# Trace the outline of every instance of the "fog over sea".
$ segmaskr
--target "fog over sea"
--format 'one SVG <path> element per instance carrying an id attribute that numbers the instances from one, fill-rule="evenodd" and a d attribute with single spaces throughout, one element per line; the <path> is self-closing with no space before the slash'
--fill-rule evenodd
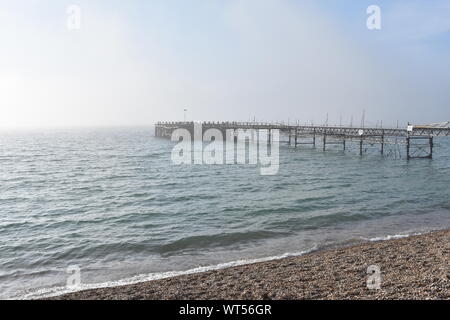
<path id="1" fill-rule="evenodd" d="M 70 266 L 80 267 L 83 288 L 127 283 L 157 278 L 202 267 L 196 271 L 262 259 L 283 256 L 365 241 L 398 237 L 450 227 L 450 138 L 435 138 L 434 160 L 404 160 L 404 147 L 388 147 L 384 158 L 379 153 L 379 145 L 366 145 L 365 155 L 360 158 L 357 144 L 350 144 L 344 153 L 341 145 L 330 145 L 327 152 L 303 145 L 296 149 L 285 145 L 280 146 L 280 167 L 277 175 L 262 176 L 257 165 L 174 165 L 170 158 L 175 143 L 153 137 L 153 128 L 123 128 L 91 129 L 0 131 L 0 298 L 35 297 L 64 292 Z"/>

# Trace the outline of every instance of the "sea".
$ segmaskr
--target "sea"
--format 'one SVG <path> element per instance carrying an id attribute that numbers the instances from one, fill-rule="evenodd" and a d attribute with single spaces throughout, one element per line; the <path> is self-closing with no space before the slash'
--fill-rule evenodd
<path id="1" fill-rule="evenodd" d="M 380 156 L 380 145 L 365 145 L 363 157 L 359 155 L 359 143 L 349 143 L 345 153 L 340 144 L 330 144 L 324 153 L 321 146 L 301 145 L 295 148 L 282 142 L 279 148 L 279 171 L 273 175 L 262 175 L 258 164 L 175 164 L 171 154 L 177 143 L 154 137 L 154 128 L 96 128 L 0 130 L 0 299 L 31 299 L 51 296 L 84 289 L 121 285 L 296 255 L 334 247 L 402 237 L 450 228 L 450 138 L 435 138 L 434 160 L 405 160 L 405 146 L 386 146 L 385 156 Z"/>

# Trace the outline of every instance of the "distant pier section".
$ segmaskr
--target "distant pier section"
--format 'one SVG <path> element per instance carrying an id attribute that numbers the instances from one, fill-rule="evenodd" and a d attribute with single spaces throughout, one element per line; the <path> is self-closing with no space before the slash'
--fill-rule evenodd
<path id="1" fill-rule="evenodd" d="M 217 129 L 224 133 L 231 130 L 236 138 L 239 132 L 251 130 L 258 131 L 265 130 L 267 142 L 271 144 L 272 134 L 272 130 L 278 130 L 281 136 L 286 137 L 288 144 L 296 148 L 300 145 L 311 145 L 314 147 L 321 147 L 325 152 L 327 145 L 334 144 L 341 144 L 344 151 L 345 150 L 347 141 L 358 142 L 360 155 L 363 155 L 363 146 L 366 144 L 380 144 L 380 154 L 385 153 L 385 145 L 401 145 L 406 146 L 406 159 L 433 158 L 434 138 L 439 136 L 450 137 L 450 122 L 437 123 L 426 125 L 408 125 L 406 129 L 394 128 L 349 127 L 337 126 L 295 125 L 277 122 L 270 123 L 252 122 L 201 122 L 203 133 L 209 129 Z M 165 138 L 171 138 L 173 132 L 178 129 L 185 129 L 192 133 L 194 132 L 194 126 L 200 123 L 188 122 L 158 122 L 155 126 L 155 133 L 156 137 Z"/>

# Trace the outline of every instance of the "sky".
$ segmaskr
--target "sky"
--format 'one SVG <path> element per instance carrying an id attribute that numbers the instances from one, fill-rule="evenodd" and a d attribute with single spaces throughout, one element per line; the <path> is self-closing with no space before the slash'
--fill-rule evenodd
<path id="1" fill-rule="evenodd" d="M 283 121 L 324 124 L 328 118 L 328 124 L 360 124 L 364 112 L 366 125 L 396 126 L 397 120 L 402 126 L 407 123 L 424 124 L 450 120 L 450 0 L 339 0 L 189 0 L 8 0 L 0 0 L 0 128 L 104 126 L 149 126 L 158 121 L 183 121 L 185 108 L 188 120 Z M 381 11 L 381 30 L 367 29 L 367 7 L 377 5 Z M 80 29 L 68 29 L 68 21 L 73 18 L 73 11 L 67 11 L 72 4 L 80 9 Z"/>

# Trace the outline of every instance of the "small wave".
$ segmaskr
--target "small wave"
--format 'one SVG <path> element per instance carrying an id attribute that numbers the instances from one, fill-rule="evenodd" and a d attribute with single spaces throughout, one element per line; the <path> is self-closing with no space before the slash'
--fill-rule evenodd
<path id="1" fill-rule="evenodd" d="M 251 211 L 250 211 L 246 214 L 249 216 L 261 216 L 271 214 L 281 214 L 298 213 L 302 212 L 303 208 L 295 206 L 296 207 L 281 207 L 277 206 L 279 207 L 268 207 L 268 208 Z"/>
<path id="2" fill-rule="evenodd" d="M 383 241 L 400 239 L 423 234 L 424 233 L 414 233 L 410 234 L 399 234 L 382 236 L 371 238 L 361 238 L 367 241 L 374 242 Z"/>
<path id="3" fill-rule="evenodd" d="M 81 284 L 80 286 L 72 288 L 66 287 L 57 287 L 42 289 L 17 296 L 9 299 L 23 300 L 49 298 L 80 291 L 105 288 L 129 285 L 146 282 L 170 278 L 178 276 L 194 274 L 225 269 L 228 268 L 242 266 L 257 263 L 265 262 L 304 255 L 317 250 L 316 245 L 313 248 L 299 252 L 287 253 L 278 256 L 274 256 L 244 260 L 238 260 L 221 264 L 208 266 L 203 266 L 183 271 L 173 271 L 138 275 L 130 278 L 94 284 Z"/>
<path id="4" fill-rule="evenodd" d="M 329 195 L 325 196 L 315 196 L 307 197 L 295 200 L 295 203 L 300 204 L 304 204 L 314 202 L 322 202 L 327 200 L 331 200 L 335 198 L 335 196 L 333 195 Z"/>
<path id="5" fill-rule="evenodd" d="M 208 247 L 218 247 L 227 246 L 246 241 L 255 241 L 283 235 L 283 233 L 268 231 L 254 231 L 252 232 L 241 232 L 227 233 L 208 235 L 203 235 L 187 237 L 177 240 L 165 245 L 160 246 L 157 250 L 158 253 L 165 254 L 172 252 L 191 249 L 196 249 Z"/>
<path id="6" fill-rule="evenodd" d="M 300 215 L 282 220 L 270 222 L 267 227 L 273 229 L 280 230 L 287 230 L 290 232 L 296 232 L 304 230 L 314 230 L 330 226 L 351 222 L 363 221 L 371 218 L 363 214 L 349 214 L 338 212 L 338 213 L 319 215 L 321 216 L 309 216 L 305 217 Z"/>
<path id="7" fill-rule="evenodd" d="M 2 230 L 2 231 L 6 229 L 13 228 L 19 228 L 26 227 L 31 225 L 31 223 L 27 221 L 23 221 L 25 222 L 5 222 L 0 224 L 0 230 Z"/>

